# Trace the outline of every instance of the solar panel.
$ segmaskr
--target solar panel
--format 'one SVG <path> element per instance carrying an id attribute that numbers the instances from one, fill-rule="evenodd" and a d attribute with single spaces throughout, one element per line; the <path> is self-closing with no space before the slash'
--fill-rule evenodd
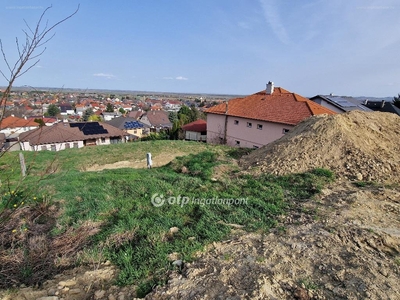
<path id="1" fill-rule="evenodd" d="M 80 131 L 82 131 L 84 135 L 90 135 L 103 134 L 107 134 L 108 132 L 104 127 L 97 122 L 90 122 L 86 123 L 72 123 L 71 122 L 70 127 L 78 127 Z"/>
<path id="2" fill-rule="evenodd" d="M 128 129 L 141 128 L 143 127 L 143 124 L 139 123 L 141 122 L 135 121 L 128 121 L 124 123 L 124 128 Z"/>

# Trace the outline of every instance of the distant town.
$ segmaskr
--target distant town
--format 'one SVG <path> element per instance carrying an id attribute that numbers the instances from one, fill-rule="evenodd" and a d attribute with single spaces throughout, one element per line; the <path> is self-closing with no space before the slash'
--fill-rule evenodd
<path id="1" fill-rule="evenodd" d="M 308 98 L 276 86 L 270 80 L 264 88 L 251 95 L 218 95 L 96 90 L 36 88 L 31 86 L 13 88 L 8 97 L 4 98 L 0 112 L 0 149 L 11 151 L 15 150 L 34 151 L 46 150 L 57 151 L 72 148 L 159 139 L 180 139 L 218 144 L 224 144 L 235 147 L 258 148 L 273 142 L 287 133 L 301 121 L 312 116 L 322 114 L 330 115 L 356 110 L 368 112 L 379 111 L 400 115 L 400 111 L 391 98 L 350 97 L 333 95 L 318 95 Z M 4 95 L 5 90 L 0 90 L 0 96 Z"/>

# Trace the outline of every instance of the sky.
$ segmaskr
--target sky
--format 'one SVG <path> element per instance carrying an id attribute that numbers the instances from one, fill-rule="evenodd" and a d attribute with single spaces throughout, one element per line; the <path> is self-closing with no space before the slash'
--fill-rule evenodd
<path id="1" fill-rule="evenodd" d="M 15 39 L 23 43 L 27 24 L 33 29 L 43 11 L 51 5 L 43 20 L 43 26 L 48 22 L 49 26 L 69 15 L 80 5 L 77 14 L 54 29 L 55 36 L 45 45 L 46 49 L 35 66 L 17 80 L 14 85 L 38 87 L 125 90 L 140 91 L 248 95 L 263 90 L 268 81 L 273 81 L 275 85 L 306 97 L 332 93 L 336 95 L 381 97 L 396 96 L 400 91 L 400 0 L 394 0 L 156 0 L 79 0 L 58 1 L 34 0 L 0 0 L 0 36 L 5 54 L 10 64 L 14 64 L 18 57 Z M 7 65 L 0 59 L 0 69 L 8 78 Z M 8 83 L 1 75 L 0 86 L 4 86 Z"/>

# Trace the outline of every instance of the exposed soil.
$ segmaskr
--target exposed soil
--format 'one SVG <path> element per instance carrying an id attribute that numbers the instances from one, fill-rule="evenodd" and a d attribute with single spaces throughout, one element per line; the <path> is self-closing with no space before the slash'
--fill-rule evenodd
<path id="1" fill-rule="evenodd" d="M 160 287 L 145 299 L 400 299 L 400 230 L 400 193 L 398 189 L 379 188 L 375 187 L 357 188 L 346 182 L 342 182 L 325 190 L 315 199 L 300 203 L 293 203 L 291 212 L 282 218 L 280 225 L 270 233 L 265 235 L 255 233 L 245 234 L 239 231 L 228 241 L 214 244 L 193 263 L 187 264 L 183 272 L 173 273 L 167 286 Z"/>
<path id="2" fill-rule="evenodd" d="M 97 164 L 86 168 L 85 171 L 100 171 L 105 169 L 109 169 L 132 168 L 147 168 L 147 159 L 145 158 L 141 160 L 129 161 L 120 161 L 110 164 L 99 165 Z M 152 163 L 153 161 L 152 167 L 158 167 L 166 165 L 174 159 L 179 156 L 185 155 L 185 153 L 175 152 L 176 153 L 171 153 L 162 153 L 158 155 L 152 156 Z"/>
<path id="3" fill-rule="evenodd" d="M 242 223 L 232 227 L 233 232 L 229 240 L 212 244 L 191 263 L 183 262 L 183 267 L 170 272 L 167 285 L 155 288 L 145 299 L 374 299 L 400 299 L 400 186 L 400 160 L 399 117 L 392 114 L 352 112 L 341 115 L 313 117 L 303 122 L 284 137 L 272 144 L 254 151 L 239 162 L 245 173 L 257 175 L 261 172 L 280 174 L 305 171 L 317 167 L 329 168 L 337 174 L 338 180 L 312 199 L 303 201 L 291 200 L 289 212 L 280 218 L 278 226 L 267 234 L 247 233 L 240 228 Z M 19 287 L 14 291 L 0 291 L 0 299 L 16 299 L 34 300 L 135 299 L 135 287 L 117 287 L 112 284 L 117 271 L 108 261 L 67 271 L 46 282 L 41 288 Z M 219 168 L 214 175 L 219 178 L 224 178 L 226 170 Z"/>
<path id="4" fill-rule="evenodd" d="M 382 182 L 400 182 L 400 134 L 400 117 L 390 113 L 353 111 L 348 113 L 327 116 L 321 115 L 312 117 L 302 122 L 282 138 L 268 145 L 254 151 L 241 160 L 241 165 L 251 173 L 266 172 L 280 175 L 290 173 L 304 172 L 319 167 L 327 168 L 335 172 L 338 176 L 349 179 Z"/>

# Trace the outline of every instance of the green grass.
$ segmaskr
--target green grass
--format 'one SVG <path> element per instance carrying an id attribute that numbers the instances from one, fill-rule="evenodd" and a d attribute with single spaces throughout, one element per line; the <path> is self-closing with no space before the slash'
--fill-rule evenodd
<path id="1" fill-rule="evenodd" d="M 59 171 L 49 175 L 38 183 L 39 189 L 45 195 L 51 194 L 54 203 L 59 206 L 62 212 L 53 231 L 53 235 L 59 235 L 71 227 L 78 227 L 88 221 L 102 223 L 99 233 L 93 236 L 92 245 L 87 251 L 100 255 L 95 249 L 101 248 L 105 258 L 111 260 L 120 270 L 117 281 L 119 285 L 134 284 L 138 285 L 138 295 L 146 295 L 155 284 L 162 284 L 167 280 L 166 273 L 174 267 L 168 259 L 169 254 L 177 252 L 185 262 L 192 260 L 196 251 L 202 250 L 205 245 L 226 238 L 231 230 L 230 224 L 242 225 L 246 231 L 266 231 L 276 224 L 277 215 L 284 213 L 288 205 L 288 199 L 303 200 L 319 192 L 326 183 L 333 180 L 333 173 L 319 169 L 308 173 L 283 176 L 264 174 L 258 177 L 236 175 L 228 180 L 213 180 L 213 168 L 220 164 L 228 164 L 233 152 L 227 147 L 215 147 L 205 144 L 170 141 L 153 141 L 151 142 L 90 148 L 56 153 L 48 152 L 37 156 L 37 162 L 44 164 L 56 156 L 59 161 Z M 163 167 L 150 169 L 125 169 L 105 170 L 97 172 L 80 172 L 81 165 L 122 160 L 136 156 L 145 158 L 145 153 L 150 151 L 155 154 L 167 151 L 194 153 L 180 158 Z M 192 203 L 193 198 L 202 199 L 243 199 L 239 205 Z M 160 207 L 153 206 L 151 200 L 155 193 L 166 202 Z M 189 200 L 186 205 L 168 204 L 177 200 L 179 196 Z M 172 235 L 168 230 L 176 226 L 180 231 Z M 42 172 L 43 167 L 37 168 L 36 172 Z"/>

